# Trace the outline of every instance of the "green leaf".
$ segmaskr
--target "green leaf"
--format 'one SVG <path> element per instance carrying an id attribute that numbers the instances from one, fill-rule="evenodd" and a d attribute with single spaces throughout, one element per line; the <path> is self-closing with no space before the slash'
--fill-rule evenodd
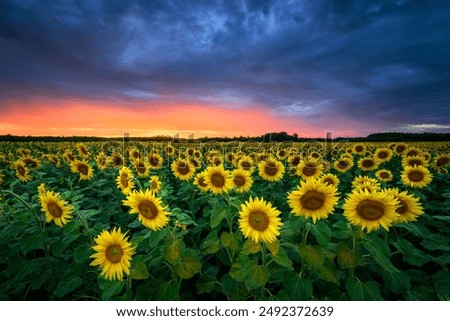
<path id="1" fill-rule="evenodd" d="M 46 230 L 43 234 L 38 231 L 34 232 L 36 233 L 26 234 L 22 235 L 20 239 L 20 245 L 21 251 L 25 254 L 26 254 L 33 250 L 43 248 L 43 244 L 48 237 Z"/>
<path id="2" fill-rule="evenodd" d="M 272 254 L 271 256 L 276 263 L 281 266 L 287 268 L 291 269 L 293 265 L 293 263 L 291 259 L 289 257 L 287 252 L 284 248 L 280 247 L 278 253 L 275 255 Z"/>
<path id="3" fill-rule="evenodd" d="M 427 249 L 432 251 L 437 250 L 441 250 L 445 251 L 449 250 L 450 246 L 449 244 L 450 240 L 449 238 L 438 234 L 429 234 L 421 243 L 422 246 Z"/>
<path id="4" fill-rule="evenodd" d="M 166 282 L 158 284 L 156 287 L 155 300 L 168 301 L 172 301 L 179 300 L 179 294 L 180 290 L 177 282 L 173 281 L 169 281 L 171 282 Z"/>
<path id="5" fill-rule="evenodd" d="M 404 259 L 408 263 L 415 266 L 421 267 L 427 263 L 431 260 L 431 256 L 418 249 L 409 241 L 405 239 L 398 239 L 392 243 L 397 250 L 404 255 Z"/>
<path id="6" fill-rule="evenodd" d="M 245 264 L 242 262 L 236 261 L 238 262 L 233 263 L 230 269 L 229 275 L 234 279 L 239 282 L 243 282 L 245 280 L 245 276 L 244 269 Z"/>
<path id="7" fill-rule="evenodd" d="M 163 254 L 164 257 L 169 264 L 174 265 L 178 264 L 182 258 L 182 256 L 185 250 L 185 245 L 182 239 L 178 239 L 174 240 L 169 240 L 169 243 L 164 247 Z"/>
<path id="8" fill-rule="evenodd" d="M 268 267 L 263 267 L 259 265 L 255 262 L 253 261 L 249 261 L 244 268 L 245 282 L 246 285 L 248 290 L 259 288 L 265 285 L 267 281 L 269 276 L 269 272 L 267 268 Z"/>
<path id="9" fill-rule="evenodd" d="M 339 242 L 336 247 L 336 250 L 337 260 L 340 267 L 345 268 L 351 269 L 356 267 L 359 263 L 361 260 L 361 254 L 358 252 L 354 251 L 349 248 L 345 242 Z"/>
<path id="10" fill-rule="evenodd" d="M 203 253 L 208 254 L 214 254 L 219 251 L 222 245 L 221 241 L 218 237 L 216 231 L 212 231 L 212 232 L 208 234 L 203 243 L 202 246 Z"/>
<path id="11" fill-rule="evenodd" d="M 397 272 L 399 271 L 391 262 L 389 258 L 391 254 L 391 252 L 388 246 L 385 241 L 378 237 L 374 236 L 375 237 L 368 237 L 363 240 L 363 246 L 367 249 L 378 264 L 385 270 L 391 272 Z"/>
<path id="12" fill-rule="evenodd" d="M 91 254 L 93 254 L 93 252 L 92 248 L 86 245 L 80 245 L 75 249 L 74 254 L 74 261 L 78 264 L 82 264 L 87 261 L 89 260 Z"/>
<path id="13" fill-rule="evenodd" d="M 315 237 L 319 245 L 324 248 L 328 247 L 328 245 L 331 239 L 332 233 L 327 223 L 325 222 L 318 222 L 315 224 L 310 224 L 310 231 Z"/>
<path id="14" fill-rule="evenodd" d="M 433 283 L 434 287 L 438 293 L 445 296 L 450 294 L 450 271 L 447 271 L 443 270 L 436 273 L 433 278 Z"/>
<path id="15" fill-rule="evenodd" d="M 384 286 L 391 290 L 394 294 L 400 294 L 404 293 L 410 289 L 411 288 L 410 279 L 409 275 L 405 272 L 404 271 L 400 271 L 396 273 L 388 272 L 383 273 Z"/>
<path id="16" fill-rule="evenodd" d="M 83 283 L 83 279 L 80 277 L 75 275 L 71 275 L 71 276 L 66 278 L 62 278 L 54 292 L 55 297 L 62 297 L 69 293 L 73 291 L 77 288 Z"/>
<path id="17" fill-rule="evenodd" d="M 372 281 L 362 282 L 356 278 L 351 277 L 347 279 L 345 286 L 348 294 L 351 300 L 357 301 L 366 300 L 383 300 L 382 296 L 381 296 L 378 284 Z"/>
<path id="18" fill-rule="evenodd" d="M 131 267 L 130 271 L 130 275 L 132 279 L 139 280 L 141 280 L 149 278 L 149 274 L 146 264 L 141 262 L 142 263 L 138 263 Z"/>
<path id="19" fill-rule="evenodd" d="M 319 268 L 323 265 L 324 261 L 324 256 L 322 248 L 318 246 L 307 246 L 305 252 L 305 258 L 306 264 L 309 268 L 314 269 Z"/>
<path id="20" fill-rule="evenodd" d="M 125 282 L 121 281 L 117 281 L 107 280 L 102 277 L 99 277 L 98 282 L 99 280 L 99 286 L 102 291 L 102 295 L 101 296 L 102 300 L 109 300 L 120 293 L 122 290 L 125 284 Z"/>
<path id="21" fill-rule="evenodd" d="M 211 228 L 214 228 L 218 226 L 223 220 L 226 217 L 227 213 L 227 209 L 221 208 L 216 208 L 211 211 L 210 222 Z"/>
<path id="22" fill-rule="evenodd" d="M 239 301 L 245 300 L 248 296 L 248 291 L 244 283 L 242 282 L 238 282 L 231 277 L 231 276 L 227 274 L 222 277 L 220 281 L 222 285 L 221 289 L 222 289 L 223 293 L 226 295 L 229 300 L 241 300 Z"/>
<path id="23" fill-rule="evenodd" d="M 240 248 L 240 243 L 239 241 L 236 233 L 223 232 L 220 237 L 222 245 L 226 248 L 227 248 L 235 252 L 238 252 Z"/>
<path id="24" fill-rule="evenodd" d="M 340 239 L 348 239 L 352 237 L 353 232 L 352 228 L 350 224 L 344 221 L 337 221 L 333 226 L 333 231 L 332 233 L 333 237 Z"/>
<path id="25" fill-rule="evenodd" d="M 280 243 L 279 240 L 277 240 L 271 243 L 266 243 L 266 246 L 268 250 L 269 250 L 272 255 L 276 256 L 278 252 L 280 247 Z"/>
<path id="26" fill-rule="evenodd" d="M 320 279 L 339 285 L 339 279 L 337 275 L 335 267 L 330 265 L 324 265 L 315 271 Z"/>
<path id="27" fill-rule="evenodd" d="M 247 239 L 244 243 L 241 252 L 241 254 L 246 255 L 257 253 L 260 251 L 261 251 L 261 246 L 257 243 L 253 242 L 251 239 Z"/>
<path id="28" fill-rule="evenodd" d="M 181 278 L 185 279 L 189 279 L 193 277 L 194 275 L 200 271 L 202 265 L 197 254 L 195 250 L 189 249 L 187 249 L 182 257 L 180 262 L 173 267 L 175 271 Z"/>
<path id="29" fill-rule="evenodd" d="M 283 284 L 283 288 L 290 298 L 290 300 L 297 301 L 306 301 L 311 300 L 313 287 L 310 279 L 306 279 L 299 276 L 296 272 L 292 271 L 287 271 Z"/>

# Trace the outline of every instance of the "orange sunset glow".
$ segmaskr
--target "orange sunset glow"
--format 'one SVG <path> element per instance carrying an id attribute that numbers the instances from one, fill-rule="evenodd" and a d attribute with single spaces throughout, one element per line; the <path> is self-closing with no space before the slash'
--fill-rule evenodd
<path id="1" fill-rule="evenodd" d="M 147 136 L 185 134 L 195 133 L 195 137 L 211 137 L 226 136 L 230 137 L 245 136 L 258 136 L 267 132 L 288 131 L 292 133 L 301 131 L 302 135 L 312 137 L 318 137 L 322 135 L 322 131 L 307 126 L 297 120 L 293 122 L 287 118 L 276 118 L 265 109 L 257 108 L 233 109 L 216 106 L 210 106 L 179 104 L 166 104 L 136 103 L 130 108 L 129 104 L 110 103 L 78 100 L 56 101 L 45 99 L 38 99 L 32 101 L 8 102 L 9 111 L 2 116 L 0 123 L 0 131 L 14 135 L 53 136 L 88 136 L 121 137 L 125 132 L 133 136 Z"/>

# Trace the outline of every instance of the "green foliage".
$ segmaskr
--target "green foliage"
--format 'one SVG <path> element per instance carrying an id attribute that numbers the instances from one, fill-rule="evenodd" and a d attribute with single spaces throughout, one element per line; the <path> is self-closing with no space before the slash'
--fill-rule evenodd
<path id="1" fill-rule="evenodd" d="M 89 146 L 92 155 L 87 161 L 93 166 L 95 175 L 92 180 L 82 181 L 64 160 L 59 167 L 45 160 L 44 154 L 60 152 L 74 145 L 35 144 L 27 147 L 43 160 L 42 166 L 32 172 L 32 179 L 27 182 L 19 181 L 10 162 L 0 158 L 3 180 L 0 187 L 0 299 L 9 300 L 285 300 L 445 300 L 450 297 L 450 186 L 450 175 L 430 168 L 434 176 L 431 185 L 419 190 L 403 186 L 400 179 L 402 158 L 396 155 L 391 161 L 380 165 L 395 174 L 393 182 L 381 184 L 383 188 L 395 187 L 409 192 L 421 200 L 425 212 L 415 222 L 395 224 L 387 232 L 383 229 L 367 233 L 346 221 L 342 207 L 345 197 L 351 191 L 353 178 L 358 175 L 374 176 L 374 172 L 366 173 L 355 167 L 348 172 L 341 174 L 331 169 L 340 179 L 340 200 L 333 213 L 317 222 L 292 215 L 286 200 L 288 193 L 298 186 L 298 177 L 291 173 L 286 160 L 286 173 L 280 182 L 266 182 L 253 172 L 254 184 L 249 192 L 239 194 L 233 191 L 223 196 L 202 192 L 190 181 L 181 183 L 170 171 L 171 158 L 167 156 L 161 169 L 151 171 L 151 175 L 158 175 L 163 187 L 157 194 L 170 213 L 170 223 L 159 231 L 148 230 L 123 202 L 127 197 L 117 188 L 116 179 L 119 168 L 110 166 L 104 170 L 98 169 L 93 156 L 103 147 L 93 142 Z M 136 249 L 131 261 L 130 272 L 122 281 L 105 280 L 100 267 L 91 267 L 94 239 L 102 232 L 119 226 Z M 269 244 L 257 243 L 244 237 L 239 227 L 240 206 L 251 197 L 263 197 L 281 212 L 282 227 L 276 241 Z M 37 189 L 42 182 L 50 190 L 57 192 L 74 207 L 73 219 L 62 228 L 44 220 Z M 23 144 L 0 145 L 0 154 L 18 159 L 16 152 Z M 136 189 L 145 189 L 150 186 L 148 178 L 135 176 Z M 443 146 L 438 153 L 448 153 Z M 324 158 L 331 159 L 331 154 L 325 154 Z M 127 165 L 134 166 L 127 158 Z"/>

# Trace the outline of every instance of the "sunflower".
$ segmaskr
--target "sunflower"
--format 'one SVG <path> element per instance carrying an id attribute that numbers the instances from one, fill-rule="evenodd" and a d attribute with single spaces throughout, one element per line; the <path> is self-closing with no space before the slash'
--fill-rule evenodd
<path id="1" fill-rule="evenodd" d="M 377 188 L 380 188 L 380 183 L 375 179 L 368 176 L 362 176 L 360 175 L 353 179 L 352 184 L 353 187 L 357 187 L 360 185 L 370 184 L 373 185 L 377 186 Z"/>
<path id="2" fill-rule="evenodd" d="M 372 193 L 380 190 L 379 183 L 375 184 L 367 182 L 365 183 L 359 184 L 355 186 L 353 190 L 354 192 L 365 191 Z"/>
<path id="3" fill-rule="evenodd" d="M 193 157 L 189 157 L 188 160 L 189 163 L 196 169 L 197 169 L 201 168 L 202 164 L 200 160 L 197 158 Z"/>
<path id="4" fill-rule="evenodd" d="M 131 207 L 130 214 L 138 214 L 139 221 L 141 221 L 143 225 L 155 231 L 161 229 L 165 227 L 169 221 L 169 212 L 166 212 L 167 206 L 163 207 L 161 204 L 161 198 L 157 197 L 148 189 L 144 191 L 132 191 L 123 202 L 124 205 Z"/>
<path id="5" fill-rule="evenodd" d="M 220 166 L 208 167 L 205 171 L 205 180 L 204 182 L 208 185 L 209 191 L 215 194 L 227 193 L 233 186 L 233 181 L 231 176 L 229 172 L 221 165 Z"/>
<path id="6" fill-rule="evenodd" d="M 281 162 L 274 159 L 266 159 L 268 160 L 260 161 L 258 165 L 259 173 L 259 174 L 263 179 L 268 181 L 275 182 L 281 180 L 285 171 L 285 167 L 284 166 Z"/>
<path id="7" fill-rule="evenodd" d="M 117 280 L 122 281 L 124 273 L 130 276 L 130 262 L 135 251 L 135 249 L 128 240 L 128 235 L 121 233 L 120 229 L 114 228 L 111 233 L 105 230 L 93 240 L 97 243 L 92 248 L 96 253 L 90 256 L 90 258 L 95 259 L 89 264 L 92 266 L 100 266 L 102 270 L 100 275 L 104 276 L 108 280 Z"/>
<path id="8" fill-rule="evenodd" d="M 292 155 L 288 157 L 288 162 L 290 167 L 293 168 L 297 168 L 301 161 L 301 156 L 299 155 Z"/>
<path id="9" fill-rule="evenodd" d="M 369 157 L 363 157 L 365 158 L 361 158 L 358 162 L 358 168 L 364 171 L 370 171 L 374 170 L 378 167 L 379 163 L 378 161 L 373 158 Z"/>
<path id="10" fill-rule="evenodd" d="M 379 180 L 384 182 L 388 182 L 392 181 L 393 177 L 393 175 L 391 171 L 386 169 L 381 169 L 375 173 L 375 175 L 378 179 Z"/>
<path id="11" fill-rule="evenodd" d="M 415 147 L 411 147 L 405 150 L 403 155 L 406 157 L 417 156 L 421 155 L 422 151 L 420 148 Z"/>
<path id="12" fill-rule="evenodd" d="M 366 146 L 365 145 L 361 143 L 358 143 L 354 145 L 352 150 L 353 150 L 354 153 L 359 155 L 363 155 L 364 154 L 366 150 Z"/>
<path id="13" fill-rule="evenodd" d="M 16 172 L 17 177 L 23 182 L 26 182 L 31 180 L 30 171 L 26 166 L 26 165 L 23 161 L 19 159 L 14 164 L 14 165 Z"/>
<path id="14" fill-rule="evenodd" d="M 79 173 L 80 176 L 80 180 L 90 180 L 93 176 L 93 172 L 92 168 L 87 162 L 75 160 L 71 164 L 71 171 L 74 173 Z"/>
<path id="15" fill-rule="evenodd" d="M 279 148 L 281 149 L 278 149 L 276 154 L 278 159 L 283 160 L 287 158 L 288 158 L 289 155 L 287 150 L 283 148 Z"/>
<path id="16" fill-rule="evenodd" d="M 254 163 L 253 159 L 249 156 L 244 156 L 239 160 L 238 165 L 237 167 L 241 168 L 252 173 L 254 169 Z"/>
<path id="17" fill-rule="evenodd" d="M 149 175 L 150 168 L 147 162 L 140 159 L 135 159 L 133 162 L 134 166 L 138 176 L 141 177 L 148 177 Z"/>
<path id="18" fill-rule="evenodd" d="M 21 160 L 28 166 L 33 169 L 36 169 L 40 167 L 41 166 L 41 162 L 37 159 L 29 156 L 24 156 L 26 157 L 21 157 L 20 160 Z"/>
<path id="19" fill-rule="evenodd" d="M 403 153 L 407 148 L 406 144 L 400 143 L 399 143 L 395 145 L 394 149 L 395 153 L 399 155 L 403 154 Z"/>
<path id="20" fill-rule="evenodd" d="M 117 187 L 121 189 L 122 193 L 125 195 L 129 195 L 132 191 L 134 188 L 134 183 L 133 181 L 134 175 L 128 167 L 122 167 L 119 171 L 119 173 L 116 179 Z"/>
<path id="21" fill-rule="evenodd" d="M 195 173 L 195 170 L 193 166 L 187 161 L 183 160 L 179 158 L 171 164 L 171 169 L 174 175 L 179 179 L 185 181 L 189 180 Z"/>
<path id="22" fill-rule="evenodd" d="M 399 214 L 395 220 L 395 223 L 402 223 L 412 221 L 416 221 L 418 216 L 422 215 L 424 213 L 423 208 L 420 202 L 420 199 L 413 196 L 409 194 L 405 191 L 401 192 L 396 188 L 394 189 L 389 189 L 388 191 L 394 198 L 398 200 L 399 204 L 399 207 L 397 207 L 396 212 Z"/>
<path id="23" fill-rule="evenodd" d="M 232 173 L 232 177 L 236 192 L 241 193 L 249 191 L 253 184 L 253 180 L 250 173 L 242 168 L 237 168 L 239 169 L 235 169 Z"/>
<path id="24" fill-rule="evenodd" d="M 305 160 L 301 161 L 297 168 L 297 175 L 304 179 L 308 179 L 311 178 L 316 179 L 322 175 L 323 169 L 323 165 L 318 161 L 314 159 L 315 160 Z"/>
<path id="25" fill-rule="evenodd" d="M 96 158 L 97 166 L 99 170 L 103 170 L 107 168 L 108 165 L 110 160 L 104 153 L 105 152 L 100 152 L 97 156 Z"/>
<path id="26" fill-rule="evenodd" d="M 339 179 L 336 175 L 332 174 L 325 174 L 319 178 L 319 182 L 323 183 L 321 184 L 329 185 L 333 186 L 337 188 L 339 184 L 340 180 Z"/>
<path id="27" fill-rule="evenodd" d="M 280 229 L 283 224 L 279 216 L 282 213 L 273 206 L 270 202 L 266 202 L 263 198 L 257 198 L 253 199 L 251 198 L 243 204 L 241 204 L 241 208 L 239 222 L 240 229 L 245 237 L 248 238 L 257 243 L 261 241 L 265 243 L 273 243 L 280 234 Z"/>
<path id="28" fill-rule="evenodd" d="M 393 152 L 391 149 L 382 147 L 380 148 L 378 148 L 375 152 L 374 159 L 379 162 L 386 162 L 391 160 L 393 156 Z"/>
<path id="29" fill-rule="evenodd" d="M 163 164 L 163 160 L 161 156 L 157 153 L 153 153 L 148 156 L 148 163 L 150 167 L 150 169 L 157 170 L 162 168 Z"/>
<path id="30" fill-rule="evenodd" d="M 67 149 L 67 151 L 66 149 L 63 155 L 64 158 L 67 163 L 70 163 L 75 161 L 75 158 L 72 153 L 71 150 Z"/>
<path id="31" fill-rule="evenodd" d="M 402 160 L 402 165 L 404 169 L 407 166 L 423 166 L 427 167 L 428 165 L 428 161 L 426 160 L 421 156 L 408 156 L 410 157 L 405 156 Z"/>
<path id="32" fill-rule="evenodd" d="M 333 212 L 334 208 L 338 201 L 337 192 L 337 188 L 334 186 L 325 184 L 317 180 L 311 180 L 302 181 L 300 186 L 295 190 L 288 194 L 288 203 L 291 209 L 291 212 L 296 216 L 303 216 L 307 218 L 311 217 L 314 224 L 318 220 L 325 218 L 331 213 Z"/>
<path id="33" fill-rule="evenodd" d="M 346 172 L 352 168 L 354 164 L 352 159 L 350 158 L 340 158 L 336 160 L 333 165 L 334 169 L 341 173 L 345 173 Z"/>
<path id="34" fill-rule="evenodd" d="M 78 150 L 80 156 L 84 159 L 88 157 L 89 155 L 89 151 L 85 144 L 83 143 L 77 143 L 76 146 Z"/>
<path id="35" fill-rule="evenodd" d="M 385 191 L 370 193 L 366 191 L 360 191 L 358 192 L 353 192 L 349 194 L 343 205 L 344 212 L 343 214 L 352 225 L 359 226 L 362 230 L 366 229 L 368 232 L 379 229 L 381 225 L 385 230 L 389 230 L 389 226 L 395 221 L 398 214 L 396 210 L 398 204 L 397 201 L 389 192 Z"/>
<path id="36" fill-rule="evenodd" d="M 141 158 L 141 154 L 139 150 L 135 147 L 134 147 L 130 150 L 129 151 L 129 156 L 133 161 L 138 160 Z"/>
<path id="37" fill-rule="evenodd" d="M 122 166 L 123 166 L 124 163 L 123 158 L 119 153 L 116 152 L 111 155 L 112 163 L 115 167 Z"/>
<path id="38" fill-rule="evenodd" d="M 73 206 L 68 204 L 65 200 L 61 199 L 60 193 L 55 193 L 51 191 L 46 191 L 44 186 L 40 185 L 38 190 L 39 194 L 39 198 L 41 205 L 41 210 L 45 213 L 46 217 L 47 224 L 53 220 L 55 224 L 61 227 L 66 224 L 72 219 Z"/>
<path id="39" fill-rule="evenodd" d="M 176 149 L 170 144 L 169 144 L 165 147 L 165 151 L 168 156 L 174 156 L 176 152 Z"/>
<path id="40" fill-rule="evenodd" d="M 150 178 L 149 182 L 150 184 L 150 191 L 154 193 L 158 193 L 161 189 L 162 184 L 158 176 L 154 175 L 153 174 Z"/>
<path id="41" fill-rule="evenodd" d="M 426 186 L 430 184 L 433 176 L 427 168 L 423 166 L 406 166 L 403 171 L 401 175 L 401 179 L 403 184 L 414 188 L 421 188 Z"/>
<path id="42" fill-rule="evenodd" d="M 442 154 L 440 155 L 439 155 L 434 159 L 433 166 L 438 169 L 439 168 L 443 168 L 449 166 L 450 166 L 450 155 L 446 154 Z"/>
<path id="43" fill-rule="evenodd" d="M 209 191 L 209 187 L 206 183 L 205 181 L 206 175 L 205 171 L 201 172 L 202 173 L 197 174 L 194 180 L 194 184 L 202 191 L 204 192 L 208 192 Z"/>

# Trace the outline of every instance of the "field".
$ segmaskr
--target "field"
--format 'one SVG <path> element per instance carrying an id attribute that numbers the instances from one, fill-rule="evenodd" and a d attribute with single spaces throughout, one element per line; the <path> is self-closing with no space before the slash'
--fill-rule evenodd
<path id="1" fill-rule="evenodd" d="M 44 142 L 0 142 L 0 294 L 1 300 L 450 300 L 450 145 L 442 142 L 392 143 L 275 143 L 241 142 L 174 143 L 129 141 L 125 142 L 54 143 Z"/>

